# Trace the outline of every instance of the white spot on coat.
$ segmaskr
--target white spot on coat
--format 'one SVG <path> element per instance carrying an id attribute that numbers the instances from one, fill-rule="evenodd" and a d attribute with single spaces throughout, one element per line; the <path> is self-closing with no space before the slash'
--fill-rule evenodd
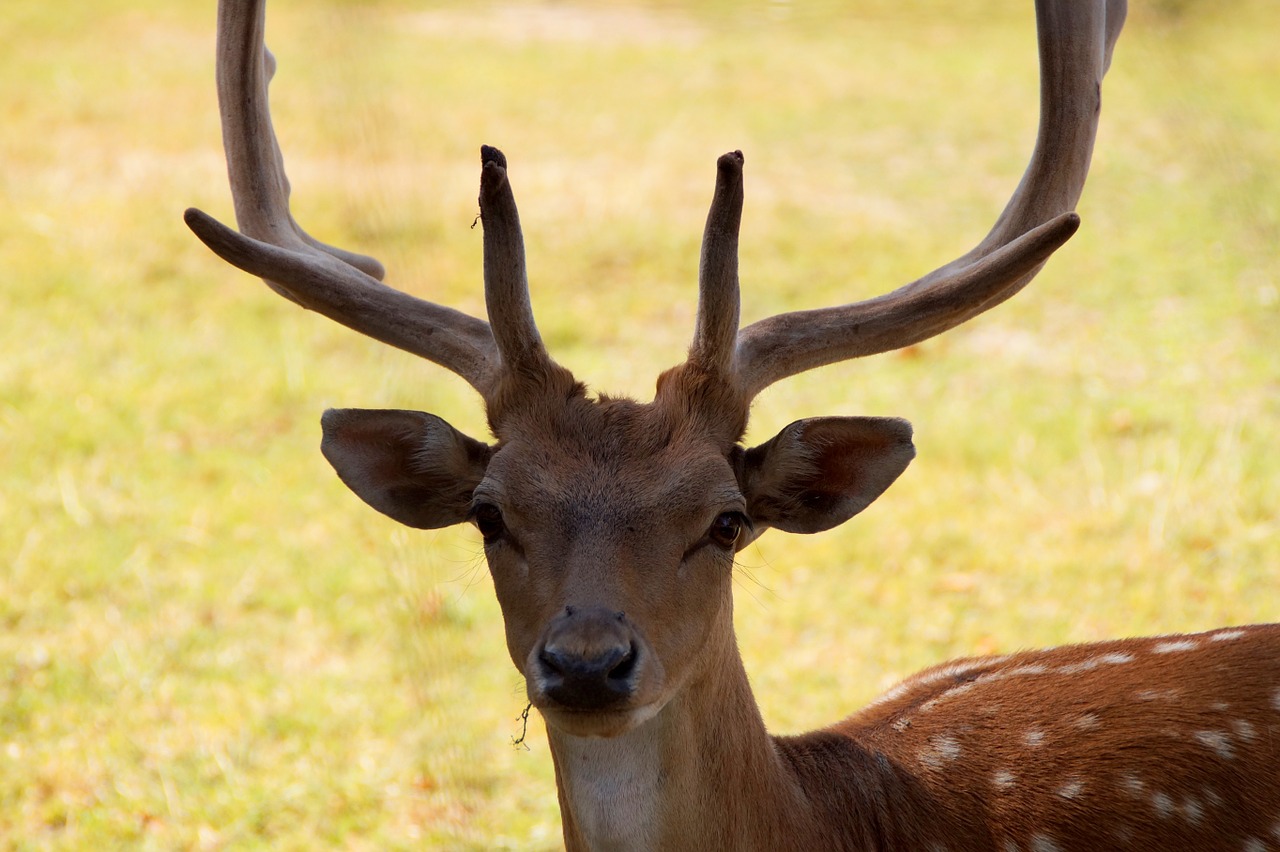
<path id="1" fill-rule="evenodd" d="M 1080 795 L 1083 791 L 1085 786 L 1083 782 L 1077 779 L 1073 779 L 1061 787 L 1058 791 L 1059 796 L 1066 799 L 1073 799 Z"/>
<path id="2" fill-rule="evenodd" d="M 1217 642 L 1222 641 L 1232 641 L 1243 637 L 1247 632 L 1240 629 L 1232 629 L 1218 632 L 1213 634 L 1209 637 L 1211 641 Z"/>
<path id="3" fill-rule="evenodd" d="M 1228 734 L 1221 731 L 1198 731 L 1193 734 L 1193 738 L 1206 747 L 1211 749 L 1224 759 L 1229 760 L 1234 758 L 1234 749 Z"/>
<path id="4" fill-rule="evenodd" d="M 1167 794 L 1157 791 L 1151 795 L 1152 804 L 1157 813 L 1163 818 L 1167 818 L 1173 813 L 1174 807 L 1173 800 Z"/>
<path id="5" fill-rule="evenodd" d="M 954 687 L 946 691 L 934 698 L 920 705 L 919 709 L 923 712 L 929 712 L 935 709 L 940 703 L 951 699 L 957 697 L 977 685 L 978 681 L 974 680 Z"/>
<path id="6" fill-rule="evenodd" d="M 1101 662 L 1111 665 L 1117 665 L 1131 662 L 1135 659 L 1132 654 L 1125 652 L 1115 652 L 1103 655 L 1098 658 Z"/>
<path id="7" fill-rule="evenodd" d="M 1133 774 L 1125 775 L 1121 780 L 1121 785 L 1124 790 L 1134 797 L 1140 797 L 1143 793 L 1145 789 L 1145 785 L 1143 781 Z"/>
<path id="8" fill-rule="evenodd" d="M 1198 643 L 1190 639 L 1182 639 L 1180 640 L 1170 640 L 1159 642 L 1151 647 L 1151 652 L 1157 654 L 1168 654 L 1189 651 L 1198 648 Z"/>
<path id="9" fill-rule="evenodd" d="M 961 754 L 961 748 L 957 740 L 951 737 L 944 736 L 935 738 L 935 748 L 941 756 L 948 760 L 954 760 Z"/>
<path id="10" fill-rule="evenodd" d="M 1238 719 L 1231 722 L 1231 725 L 1236 734 L 1240 739 L 1251 742 L 1256 738 L 1256 731 L 1253 725 L 1248 721 L 1244 719 Z"/>
<path id="11" fill-rule="evenodd" d="M 1063 666 L 1058 669 L 1058 673 L 1066 675 L 1077 674 L 1097 668 L 1101 663 L 1099 658 L 1090 658 L 1080 662 Z"/>
<path id="12" fill-rule="evenodd" d="M 1188 797 L 1183 800 L 1181 810 L 1185 818 L 1192 824 L 1199 824 L 1203 817 L 1203 809 L 1199 801 L 1192 797 Z"/>
<path id="13" fill-rule="evenodd" d="M 1145 701 L 1151 701 L 1166 700 L 1171 702 L 1176 700 L 1179 696 L 1179 690 L 1175 688 L 1163 689 L 1148 689 L 1138 692 L 1136 696 L 1138 700 Z"/>
<path id="14" fill-rule="evenodd" d="M 1035 663 L 1016 667 L 1007 671 L 1008 676 L 1022 676 L 1043 674 L 1048 672 L 1048 667 L 1042 664 Z"/>
<path id="15" fill-rule="evenodd" d="M 944 664 L 940 668 L 924 676 L 910 679 L 908 683 L 923 685 L 961 676 L 996 666 L 1008 660 L 1010 656 L 1006 655 Z"/>
<path id="16" fill-rule="evenodd" d="M 1031 852 L 1062 852 L 1062 849 L 1057 842 L 1047 835 L 1037 834 L 1032 837 L 1030 843 L 1030 848 Z"/>
<path id="17" fill-rule="evenodd" d="M 997 788 L 1004 789 L 1012 788 L 1016 783 L 1016 776 L 1007 770 L 999 770 L 993 773 L 992 779 L 993 783 Z"/>
<path id="18" fill-rule="evenodd" d="M 1044 733 L 1039 730 L 1033 729 L 1026 732 L 1023 738 L 1026 745 L 1030 747 L 1038 747 L 1043 743 L 1044 737 Z"/>
<path id="19" fill-rule="evenodd" d="M 1267 852 L 1267 847 L 1263 842 L 1255 838 L 1246 838 L 1242 847 L 1243 852 Z"/>
<path id="20" fill-rule="evenodd" d="M 1097 730 L 1101 725 L 1101 721 L 1098 715 L 1090 712 L 1084 714 L 1077 719 L 1075 723 L 1076 727 L 1082 730 Z"/>
<path id="21" fill-rule="evenodd" d="M 930 738 L 928 745 L 919 752 L 918 758 L 921 763 L 932 769 L 940 769 L 946 763 L 955 760 L 961 753 L 960 743 L 952 737 L 946 736 L 935 736 Z"/>

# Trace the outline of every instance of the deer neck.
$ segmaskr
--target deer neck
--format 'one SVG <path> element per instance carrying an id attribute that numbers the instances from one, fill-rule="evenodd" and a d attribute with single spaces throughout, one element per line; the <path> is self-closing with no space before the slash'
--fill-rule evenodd
<path id="1" fill-rule="evenodd" d="M 622 735 L 608 739 L 569 736 L 548 726 L 567 849 L 591 852 L 691 848 L 755 849 L 777 848 L 805 835 L 800 827 L 811 808 L 765 728 L 732 636 L 726 653 L 647 722 Z"/>

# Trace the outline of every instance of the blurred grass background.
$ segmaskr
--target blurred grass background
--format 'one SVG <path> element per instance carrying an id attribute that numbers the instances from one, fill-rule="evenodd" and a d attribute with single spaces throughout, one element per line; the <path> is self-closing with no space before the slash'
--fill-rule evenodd
<path id="1" fill-rule="evenodd" d="M 485 433 L 478 401 L 458 378 L 298 310 L 210 255 L 180 223 L 191 203 L 230 220 L 213 85 L 213 2 L 10 0 L 0 23 L 0 847 L 11 849 L 557 848 L 560 834 L 550 758 L 536 717 L 524 748 L 512 747 L 524 702 L 473 531 L 407 532 L 347 494 L 318 453 L 318 414 L 329 405 L 426 408 L 476 436 Z M 905 352 L 827 369 L 772 388 L 758 401 L 750 440 L 764 440 L 795 417 L 844 413 L 904 415 L 916 423 L 919 460 L 879 503 L 837 532 L 805 538 L 772 533 L 741 556 L 738 619 L 742 649 L 770 726 L 787 733 L 834 721 L 912 670 L 954 655 L 1280 619 L 1277 432 L 1280 425 L 1280 68 L 1273 3 L 1136 3 L 1104 90 L 1103 122 L 1079 232 L 1024 294 L 967 327 Z M 480 311 L 480 230 L 472 230 L 480 142 L 504 147 L 525 221 L 536 314 L 554 355 L 597 388 L 648 397 L 657 371 L 680 360 L 692 328 L 698 241 L 720 152 L 745 150 L 748 200 L 743 230 L 744 319 L 879 294 L 961 253 L 983 235 L 1019 178 L 1033 138 L 1037 89 L 1031 4 L 980 2 L 945 12 L 926 0 L 857 3 L 438 3 L 271 0 L 267 36 L 280 61 L 273 106 L 302 222 L 317 236 L 379 256 L 397 286 L 466 310 Z"/>

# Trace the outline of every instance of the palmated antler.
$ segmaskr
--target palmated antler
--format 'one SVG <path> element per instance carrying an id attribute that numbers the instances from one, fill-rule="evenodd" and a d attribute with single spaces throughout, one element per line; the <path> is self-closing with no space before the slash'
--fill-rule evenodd
<path id="1" fill-rule="evenodd" d="M 886 295 L 842 306 L 780 314 L 738 330 L 737 232 L 742 200 L 740 155 L 727 155 L 720 159 L 716 191 L 704 236 L 697 328 L 689 358 L 690 364 L 718 368 L 748 401 L 771 383 L 820 366 L 909 346 L 952 328 L 1010 298 L 1030 282 L 1050 255 L 1075 233 L 1080 221 L 1074 211 L 1088 172 L 1100 111 L 1100 86 L 1125 17 L 1126 0 L 1036 0 L 1041 77 L 1041 116 L 1033 156 L 1021 182 L 989 234 L 969 253 Z"/>
<path id="2" fill-rule="evenodd" d="M 239 233 L 195 208 L 186 211 L 185 221 L 202 241 L 227 262 L 262 278 L 273 290 L 307 309 L 314 310 L 361 333 L 440 364 L 468 381 L 487 401 L 493 398 L 504 378 L 551 365 L 537 331 L 530 308 L 519 219 L 507 175 L 505 158 L 496 148 L 482 148 L 481 215 L 484 226 L 485 284 L 487 307 L 492 324 L 381 284 L 383 269 L 377 260 L 320 243 L 301 230 L 288 210 L 290 189 L 269 111 L 268 84 L 275 70 L 274 58 L 264 45 L 265 0 L 220 0 L 218 14 L 217 81 L 225 150 Z"/>

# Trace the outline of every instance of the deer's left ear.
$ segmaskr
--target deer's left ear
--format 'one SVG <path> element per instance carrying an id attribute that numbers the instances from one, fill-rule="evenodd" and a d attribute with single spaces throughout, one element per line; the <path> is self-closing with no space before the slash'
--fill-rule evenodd
<path id="1" fill-rule="evenodd" d="M 799 420 L 787 426 L 775 438 L 742 454 L 737 475 L 746 500 L 748 513 L 759 531 L 767 526 L 797 533 L 815 533 L 839 525 L 867 507 L 903 472 L 915 454 L 910 423 L 898 418 L 830 417 Z"/>
<path id="2" fill-rule="evenodd" d="M 465 521 L 473 493 L 485 474 L 492 448 L 457 431 L 443 419 L 423 412 L 398 410 L 329 409 L 322 417 L 323 439 L 320 449 L 345 484 L 373 508 L 408 526 L 425 529 L 440 528 Z"/>

